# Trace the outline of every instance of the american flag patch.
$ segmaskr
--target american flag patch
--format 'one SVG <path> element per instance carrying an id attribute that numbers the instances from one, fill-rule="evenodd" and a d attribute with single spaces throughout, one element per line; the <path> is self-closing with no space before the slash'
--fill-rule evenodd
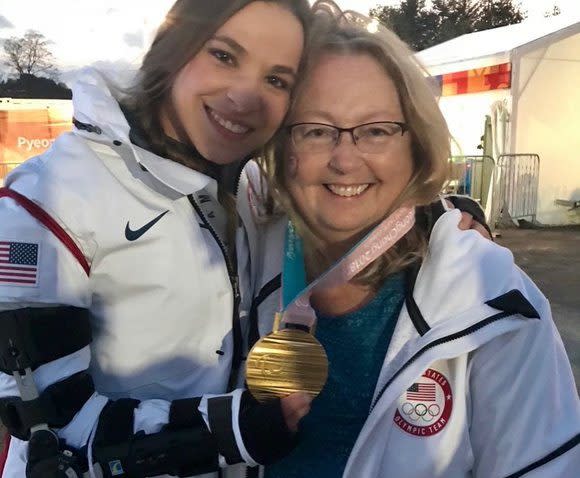
<path id="1" fill-rule="evenodd" d="M 0 286 L 4 285 L 21 286 L 28 287 L 37 285 L 38 273 L 38 265 L 39 245 L 35 243 L 12 242 L 0 241 Z"/>
<path id="2" fill-rule="evenodd" d="M 436 383 L 415 383 L 407 389 L 407 399 L 417 401 L 436 401 Z"/>

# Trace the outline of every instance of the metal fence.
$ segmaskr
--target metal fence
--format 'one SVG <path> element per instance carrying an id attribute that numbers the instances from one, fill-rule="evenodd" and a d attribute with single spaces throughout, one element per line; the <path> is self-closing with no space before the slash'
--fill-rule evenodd
<path id="1" fill-rule="evenodd" d="M 499 156 L 495 170 L 493 208 L 492 219 L 497 220 L 503 210 L 513 219 L 531 218 L 532 222 L 536 219 L 538 200 L 540 157 L 536 154 L 505 154 Z"/>
<path id="2" fill-rule="evenodd" d="M 477 201 L 485 208 L 487 203 L 490 184 L 492 179 L 495 166 L 495 161 L 491 156 L 485 155 L 470 155 L 468 156 L 452 156 L 450 164 L 451 168 L 450 180 L 446 188 L 446 192 L 458 194 L 464 194 L 473 198 Z"/>

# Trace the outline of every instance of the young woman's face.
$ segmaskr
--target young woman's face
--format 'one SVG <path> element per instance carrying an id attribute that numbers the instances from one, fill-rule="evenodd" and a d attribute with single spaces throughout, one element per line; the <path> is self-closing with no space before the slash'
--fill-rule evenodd
<path id="1" fill-rule="evenodd" d="M 172 99 L 178 120 L 194 145 L 206 159 L 218 164 L 228 164 L 246 156 L 269 140 L 281 124 L 289 105 L 290 93 L 294 85 L 303 49 L 304 33 L 301 23 L 289 10 L 273 2 L 255 1 L 243 8 L 222 25 L 188 64 L 180 71 L 172 88 Z M 162 113 L 162 124 L 167 135 L 180 140 L 165 109 Z"/>
<path id="2" fill-rule="evenodd" d="M 341 134 L 337 145 L 318 152 L 300 152 L 291 146 L 286 168 L 287 187 L 300 213 L 315 233 L 328 244 L 343 244 L 348 246 L 384 217 L 408 183 L 413 173 L 413 166 L 410 133 L 377 123 L 361 133 L 376 151 L 370 152 L 361 151 L 347 131 Z M 380 64 L 368 55 L 360 54 L 328 55 L 324 56 L 309 74 L 290 118 L 290 124 L 303 123 L 320 123 L 345 128 L 376 122 L 405 122 L 396 86 Z M 310 126 L 301 133 L 308 141 L 318 144 L 326 139 L 327 129 Z"/>

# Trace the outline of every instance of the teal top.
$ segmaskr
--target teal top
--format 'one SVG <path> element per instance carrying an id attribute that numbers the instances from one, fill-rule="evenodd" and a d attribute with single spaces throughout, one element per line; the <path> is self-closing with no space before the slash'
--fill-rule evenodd
<path id="1" fill-rule="evenodd" d="M 359 310 L 337 317 L 331 317 L 318 314 L 316 337 L 325 348 L 329 361 L 329 377 L 323 391 L 313 402 L 310 413 L 302 420 L 300 427 L 300 442 L 296 449 L 281 461 L 266 468 L 264 478 L 338 478 L 342 475 L 350 453 L 368 415 L 378 378 L 404 299 L 405 286 L 403 272 L 389 277 L 374 298 Z"/>

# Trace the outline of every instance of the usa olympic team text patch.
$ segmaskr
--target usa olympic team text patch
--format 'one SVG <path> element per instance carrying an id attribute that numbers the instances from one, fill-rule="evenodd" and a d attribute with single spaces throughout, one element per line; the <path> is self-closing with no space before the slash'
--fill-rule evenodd
<path id="1" fill-rule="evenodd" d="M 409 434 L 420 437 L 427 437 L 432 436 L 442 431 L 449 421 L 453 405 L 453 397 L 450 383 L 442 373 L 432 369 L 427 369 L 423 375 L 407 389 L 399 399 L 397 410 L 394 417 L 395 424 Z"/>

